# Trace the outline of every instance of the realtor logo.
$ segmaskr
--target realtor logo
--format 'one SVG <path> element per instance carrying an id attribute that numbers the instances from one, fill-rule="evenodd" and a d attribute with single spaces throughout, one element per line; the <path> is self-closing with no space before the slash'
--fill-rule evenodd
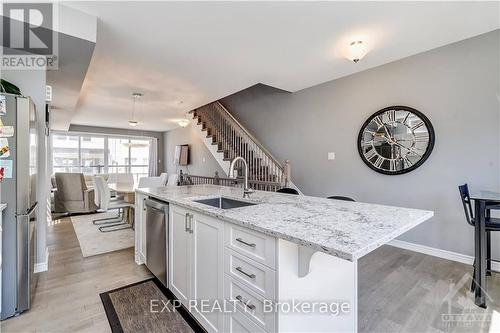
<path id="1" fill-rule="evenodd" d="M 2 62 L 1 69 L 30 69 L 45 68 L 54 69 L 57 57 L 55 54 L 57 42 L 53 28 L 54 26 L 54 9 L 52 3 L 4 3 L 2 6 L 2 43 L 3 47 Z"/>
<path id="2" fill-rule="evenodd" d="M 448 329 L 452 327 L 458 327 L 467 328 L 471 331 L 480 331 L 484 325 L 489 326 L 492 319 L 492 311 L 487 311 L 475 305 L 474 300 L 474 294 L 469 292 L 469 287 L 471 282 L 474 282 L 474 277 L 467 273 L 456 283 L 450 281 L 448 293 L 445 297 L 443 305 L 448 309 L 441 314 L 441 324 Z M 493 298 L 483 289 L 483 292 L 490 303 L 495 303 Z M 476 288 L 480 288 L 479 287 L 476 283 Z"/>
<path id="3" fill-rule="evenodd" d="M 37 54 L 51 55 L 53 51 L 53 36 L 52 27 L 53 17 L 52 4 L 48 3 L 3 3 L 3 36 L 4 46 L 10 49 L 6 54 L 17 54 L 21 51 Z"/>

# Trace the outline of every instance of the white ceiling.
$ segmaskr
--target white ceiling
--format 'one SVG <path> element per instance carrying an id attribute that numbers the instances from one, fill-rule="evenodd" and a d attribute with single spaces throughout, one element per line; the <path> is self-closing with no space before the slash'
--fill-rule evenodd
<path id="1" fill-rule="evenodd" d="M 292 92 L 499 28 L 499 2 L 266 2 L 169 2 L 71 2 L 65 4 L 98 17 L 97 45 L 81 93 L 75 114 L 71 120 L 73 124 L 127 128 L 132 108 L 132 93 L 137 91 L 145 94 L 138 106 L 137 116 L 141 129 L 163 131 L 177 127 L 177 120 L 185 117 L 187 111 L 255 84 L 262 83 Z M 350 41 L 362 39 L 371 50 L 358 65 L 348 61 L 343 55 Z"/>

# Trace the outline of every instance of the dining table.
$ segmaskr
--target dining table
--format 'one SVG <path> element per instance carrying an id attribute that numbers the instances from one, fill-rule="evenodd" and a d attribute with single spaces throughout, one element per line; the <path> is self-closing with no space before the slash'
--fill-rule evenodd
<path id="1" fill-rule="evenodd" d="M 486 219 L 486 212 L 487 206 L 500 205 L 500 193 L 498 192 L 486 190 L 472 190 L 469 195 L 470 199 L 474 201 L 474 246 L 475 268 L 475 274 L 473 282 L 475 286 L 474 290 L 475 296 L 475 304 L 480 307 L 486 308 L 486 279 L 487 271 L 490 267 L 487 262 Z"/>
<path id="2" fill-rule="evenodd" d="M 134 206 L 135 204 L 135 191 L 138 187 L 138 182 L 132 183 L 109 183 L 108 185 L 111 190 L 116 192 L 118 196 L 122 197 L 125 202 L 129 203 Z M 132 211 L 133 208 L 129 208 L 124 211 L 125 215 L 123 219 L 133 226 L 134 224 L 134 215 Z"/>

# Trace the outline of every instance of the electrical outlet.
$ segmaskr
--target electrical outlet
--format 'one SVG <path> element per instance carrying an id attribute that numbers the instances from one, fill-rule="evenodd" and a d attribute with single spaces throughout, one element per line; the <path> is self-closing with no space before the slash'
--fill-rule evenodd
<path id="1" fill-rule="evenodd" d="M 328 160 L 335 160 L 335 152 L 328 152 Z"/>

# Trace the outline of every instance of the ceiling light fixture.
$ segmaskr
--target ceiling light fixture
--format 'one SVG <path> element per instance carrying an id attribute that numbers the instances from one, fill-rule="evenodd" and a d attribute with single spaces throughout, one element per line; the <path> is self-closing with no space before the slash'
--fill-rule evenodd
<path id="1" fill-rule="evenodd" d="M 133 102 L 132 115 L 131 120 L 128 121 L 128 124 L 133 127 L 134 127 L 138 126 L 139 122 L 134 119 L 134 117 L 137 101 L 144 95 L 141 93 L 137 93 L 137 92 L 132 94 L 133 98 Z"/>
<path id="2" fill-rule="evenodd" d="M 178 121 L 178 125 L 183 128 L 187 126 L 189 124 L 189 120 L 187 119 L 182 119 Z"/>
<path id="3" fill-rule="evenodd" d="M 358 63 L 367 53 L 368 50 L 367 50 L 366 46 L 362 41 L 358 40 L 359 41 L 354 41 L 350 43 L 349 48 L 349 54 L 348 59 L 354 62 L 354 63 Z"/>

